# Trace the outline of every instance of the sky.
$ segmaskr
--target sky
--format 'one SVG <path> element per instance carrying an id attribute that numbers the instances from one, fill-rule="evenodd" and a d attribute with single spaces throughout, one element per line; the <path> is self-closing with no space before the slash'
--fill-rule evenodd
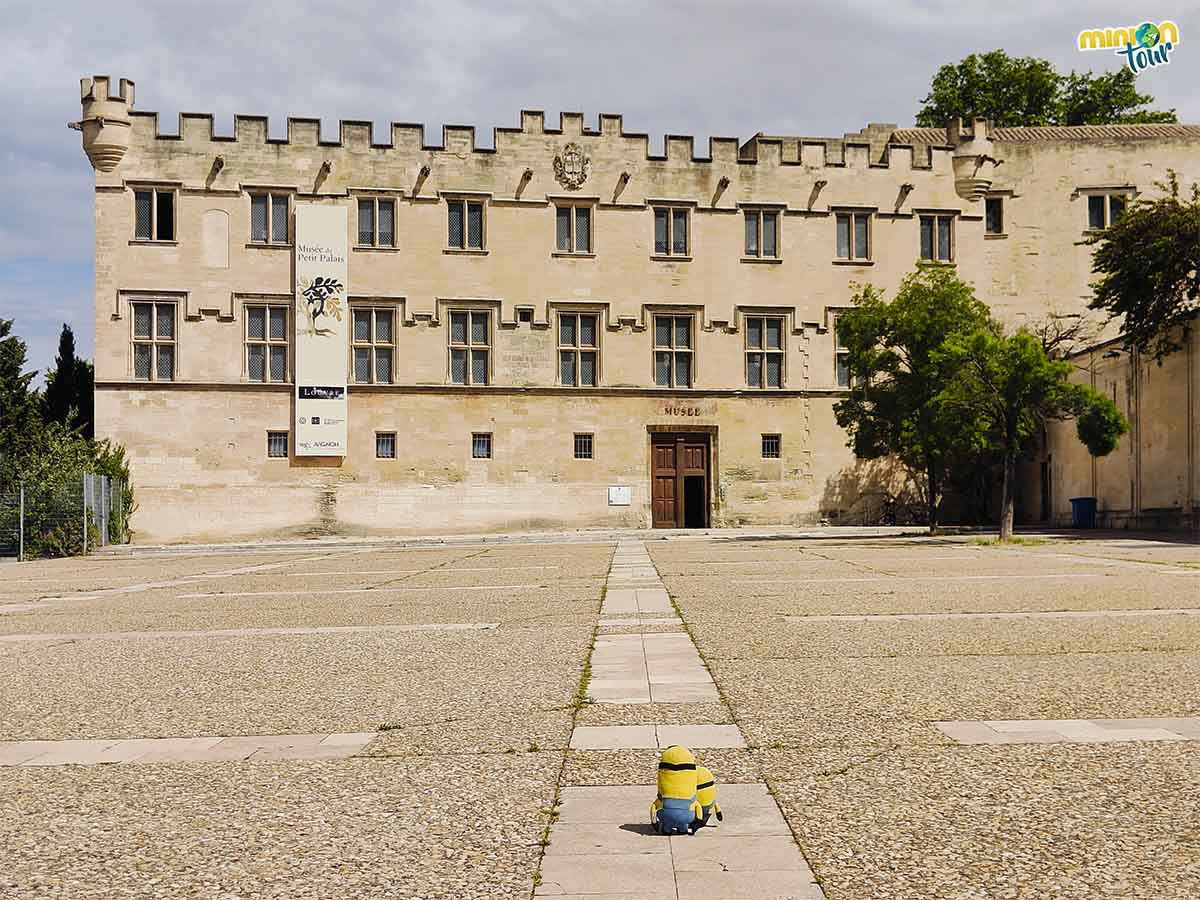
<path id="1" fill-rule="evenodd" d="M 1200 0 L 1145 4 L 1084 0 L 1031 3 L 959 0 L 852 0 L 737 3 L 563 0 L 551 2 L 462 2 L 251 0 L 100 2 L 0 0 L 6 51 L 0 55 L 0 111 L 0 318 L 15 319 L 14 331 L 28 342 L 30 369 L 52 367 L 62 322 L 73 326 L 81 355 L 92 354 L 93 276 L 92 171 L 68 122 L 80 118 L 79 77 L 100 73 L 136 81 L 136 109 L 158 111 L 163 131 L 175 131 L 179 111 L 214 113 L 218 133 L 230 134 L 234 113 L 269 115 L 271 136 L 283 136 L 286 116 L 320 116 L 326 137 L 336 138 L 338 118 L 373 120 L 382 140 L 389 121 L 424 122 L 428 141 L 439 143 L 442 123 L 476 125 L 480 144 L 490 144 L 493 126 L 518 126 L 521 108 L 544 109 L 551 123 L 562 110 L 583 112 L 593 127 L 599 113 L 623 113 L 626 130 L 648 132 L 660 148 L 663 134 L 693 134 L 702 149 L 711 135 L 746 138 L 757 132 L 839 136 L 872 121 L 911 125 L 936 68 L 971 53 L 995 49 L 1047 58 L 1061 70 L 1114 69 L 1122 62 L 1105 51 L 1078 53 L 1075 36 L 1082 28 L 1127 26 L 1170 18 L 1180 26 L 1181 40 L 1170 64 L 1139 76 L 1139 89 L 1187 122 L 1200 123 Z"/>

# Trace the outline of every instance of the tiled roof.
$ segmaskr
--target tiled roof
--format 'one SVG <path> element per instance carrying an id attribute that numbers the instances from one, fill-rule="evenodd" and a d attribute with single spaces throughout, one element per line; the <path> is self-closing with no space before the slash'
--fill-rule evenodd
<path id="1" fill-rule="evenodd" d="M 999 127 L 993 130 L 993 139 L 1000 142 L 1071 141 L 1088 140 L 1142 140 L 1172 138 L 1200 139 L 1200 125 L 1182 124 L 1119 124 L 1111 125 Z M 946 131 L 942 128 L 906 128 L 896 130 L 892 135 L 893 143 L 946 145 Z"/>

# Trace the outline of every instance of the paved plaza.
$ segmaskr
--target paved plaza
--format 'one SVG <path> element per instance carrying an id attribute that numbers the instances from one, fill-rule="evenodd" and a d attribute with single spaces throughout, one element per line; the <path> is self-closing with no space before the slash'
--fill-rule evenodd
<path id="1" fill-rule="evenodd" d="M 126 548 L 95 558 L 0 565 L 0 893 L 16 898 L 565 898 L 599 900 L 926 900 L 1153 898 L 1196 900 L 1200 881 L 1200 546 L 1155 537 L 1066 534 L 1004 548 L 964 537 L 911 537 L 894 530 L 588 532 L 411 542 L 332 540 L 222 547 Z M 647 828 L 659 747 L 683 741 L 715 775 L 725 821 L 692 837 L 658 837 Z"/>

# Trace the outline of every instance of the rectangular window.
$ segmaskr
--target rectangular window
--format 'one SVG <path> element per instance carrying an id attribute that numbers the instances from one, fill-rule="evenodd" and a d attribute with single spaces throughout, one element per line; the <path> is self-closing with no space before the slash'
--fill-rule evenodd
<path id="1" fill-rule="evenodd" d="M 576 433 L 574 436 L 574 458 L 589 460 L 593 458 L 593 435 L 589 433 Z"/>
<path id="2" fill-rule="evenodd" d="M 588 205 L 558 205 L 556 209 L 556 248 L 558 252 L 567 253 L 590 254 L 592 250 L 592 207 Z"/>
<path id="3" fill-rule="evenodd" d="M 559 380 L 562 385 L 595 387 L 598 382 L 598 328 L 599 316 L 595 314 L 575 314 L 559 313 L 558 324 Z"/>
<path id="4" fill-rule="evenodd" d="M 780 459 L 781 437 L 779 434 L 762 434 L 761 439 L 761 456 L 765 459 Z"/>
<path id="5" fill-rule="evenodd" d="M 395 246 L 395 203 L 393 199 L 375 198 L 359 198 L 358 203 L 357 238 L 357 246 L 366 247 L 381 247 L 390 248 Z"/>
<path id="6" fill-rule="evenodd" d="M 849 351 L 842 342 L 837 330 L 837 322 L 836 317 L 834 321 L 835 373 L 836 384 L 840 388 L 850 388 L 852 381 L 849 366 Z"/>
<path id="7" fill-rule="evenodd" d="M 1088 196 L 1088 228 L 1095 230 L 1103 229 L 1114 223 L 1124 212 L 1128 203 L 1128 194 L 1122 193 L 1113 193 L 1092 194 Z"/>
<path id="8" fill-rule="evenodd" d="M 838 259 L 849 260 L 870 260 L 869 234 L 870 230 L 870 213 L 859 213 L 848 212 L 836 214 L 836 253 Z"/>
<path id="9" fill-rule="evenodd" d="M 351 372 L 353 382 L 361 384 L 391 384 L 394 379 L 396 310 L 388 308 L 356 307 L 352 308 L 351 350 L 352 358 Z"/>
<path id="10" fill-rule="evenodd" d="M 1003 197 L 985 197 L 985 234 L 1004 234 Z"/>
<path id="11" fill-rule="evenodd" d="M 396 459 L 396 432 L 381 432 L 376 434 L 376 448 L 375 452 L 376 458 L 383 459 Z"/>
<path id="12" fill-rule="evenodd" d="M 693 316 L 689 315 L 668 316 L 658 315 L 654 317 L 654 364 L 656 385 L 664 387 L 691 387 L 693 382 L 694 365 L 692 331 Z"/>
<path id="13" fill-rule="evenodd" d="M 251 225 L 250 242 L 255 243 L 287 244 L 289 237 L 289 194 L 260 193 L 251 195 Z"/>
<path id="14" fill-rule="evenodd" d="M 135 206 L 135 240 L 144 241 L 175 241 L 175 191 L 171 189 L 139 189 L 134 192 Z"/>
<path id="15" fill-rule="evenodd" d="M 450 326 L 449 342 L 451 383 L 462 385 L 485 385 L 489 383 L 490 315 L 488 311 L 451 311 L 450 316 Z"/>
<path id="16" fill-rule="evenodd" d="M 746 381 L 750 388 L 779 388 L 783 386 L 784 351 L 783 344 L 783 333 L 784 319 L 780 317 L 754 317 L 745 318 Z"/>
<path id="17" fill-rule="evenodd" d="M 953 261 L 953 215 L 920 215 L 920 253 L 923 260 L 947 262 Z"/>
<path id="18" fill-rule="evenodd" d="M 472 438 L 472 458 L 479 459 L 492 459 L 492 433 L 473 433 Z"/>
<path id="19" fill-rule="evenodd" d="M 688 256 L 690 251 L 689 234 L 689 210 L 685 208 L 665 207 L 654 207 L 654 254 L 662 256 Z"/>
<path id="20" fill-rule="evenodd" d="M 288 446 L 289 436 L 288 432 L 284 431 L 268 431 L 267 436 L 267 456 L 270 458 L 287 458 L 289 454 L 289 450 Z"/>
<path id="21" fill-rule="evenodd" d="M 482 250 L 484 246 L 484 205 L 482 201 L 462 200 L 448 200 L 448 248 L 455 249 Z"/>
<path id="22" fill-rule="evenodd" d="M 254 382 L 288 382 L 288 348 L 289 344 L 288 307 L 281 305 L 246 305 L 245 310 L 245 323 L 246 368 L 248 380 Z"/>
<path id="23" fill-rule="evenodd" d="M 132 345 L 134 377 L 139 380 L 158 381 L 173 381 L 175 374 L 176 339 L 175 316 L 176 304 L 169 302 L 136 302 L 131 304 L 132 314 Z"/>
<path id="24" fill-rule="evenodd" d="M 745 256 L 753 258 L 778 258 L 778 226 L 779 212 L 771 210 L 745 210 Z"/>

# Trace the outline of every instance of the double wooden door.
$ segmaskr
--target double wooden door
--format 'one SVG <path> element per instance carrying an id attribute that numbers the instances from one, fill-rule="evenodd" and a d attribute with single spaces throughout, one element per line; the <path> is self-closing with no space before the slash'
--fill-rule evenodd
<path id="1" fill-rule="evenodd" d="M 709 527 L 709 469 L 710 447 L 708 434 L 651 434 L 652 452 L 652 504 L 653 526 L 659 528 Z"/>

